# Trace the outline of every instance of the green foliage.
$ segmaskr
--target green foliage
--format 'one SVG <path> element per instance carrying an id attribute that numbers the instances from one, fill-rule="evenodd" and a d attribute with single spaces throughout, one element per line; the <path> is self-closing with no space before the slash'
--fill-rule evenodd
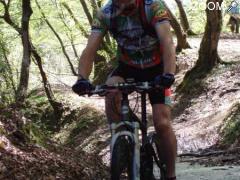
<path id="1" fill-rule="evenodd" d="M 81 132 L 86 131 L 86 130 L 91 128 L 91 126 L 95 126 L 99 125 L 99 123 L 103 122 L 103 120 L 105 116 L 101 113 L 94 109 L 89 107 L 84 107 L 83 109 L 79 109 L 78 114 L 79 115 L 74 118 L 77 118 L 76 121 L 77 119 L 76 125 L 72 130 L 69 135 L 69 139 L 71 139 L 80 134 Z M 77 117 L 81 117 L 81 119 L 78 119 L 79 118 Z"/>
<path id="2" fill-rule="evenodd" d="M 25 134 L 27 134 L 31 140 L 31 142 L 46 146 L 46 142 L 49 137 L 53 137 L 57 133 L 57 141 L 64 143 L 66 142 L 71 143 L 76 136 L 81 133 L 87 133 L 98 126 L 99 124 L 106 123 L 105 119 L 105 115 L 101 113 L 93 108 L 83 105 L 79 108 L 72 110 L 69 108 L 70 104 L 64 103 L 65 104 L 63 116 L 60 122 L 56 122 L 55 120 L 53 111 L 46 98 L 43 94 L 42 90 L 35 90 L 29 94 L 31 94 L 27 99 L 24 106 L 21 108 L 21 112 L 27 119 L 31 119 L 31 122 L 27 124 L 24 130 Z"/>
<path id="3" fill-rule="evenodd" d="M 1 124 L 0 122 L 0 135 L 4 135 L 6 133 L 4 128 Z"/>
<path id="4" fill-rule="evenodd" d="M 200 34 L 204 32 L 204 30 L 206 22 L 206 11 L 205 13 L 206 5 L 206 1 L 192 0 L 194 1 L 183 1 L 183 5 L 186 12 L 189 21 L 191 29 L 198 34 Z M 230 0 L 225 0 L 227 1 L 223 1 L 222 5 L 223 21 L 223 32 L 230 32 L 229 28 L 227 25 L 228 19 L 229 21 L 229 16 L 226 11 L 232 1 Z M 173 10 L 177 16 L 178 18 L 179 16 L 179 12 Z M 180 22 L 180 19 L 179 20 Z"/>
<path id="5" fill-rule="evenodd" d="M 3 40 L 3 37 L 0 37 L 0 85 L 1 83 L 0 90 L 0 101 L 1 103 L 6 105 L 9 104 L 14 101 L 15 95 L 15 81 L 13 77 L 12 72 L 11 66 L 8 60 L 8 57 L 9 51 L 7 46 Z"/>
<path id="6" fill-rule="evenodd" d="M 32 122 L 47 134 L 51 134 L 56 128 L 57 125 L 54 117 L 54 112 L 42 90 L 43 89 L 39 89 L 33 91 L 26 101 L 23 108 L 22 107 L 21 111 L 24 115 L 26 118 L 31 119 Z"/>
<path id="7" fill-rule="evenodd" d="M 235 141 L 240 139 L 240 105 L 238 104 L 233 110 L 230 116 L 226 120 L 227 122 L 224 127 L 222 131 L 222 134 L 223 138 L 222 143 L 228 145 L 233 144 Z"/>
<path id="8" fill-rule="evenodd" d="M 204 1 L 196 1 L 196 0 L 188 3 L 184 6 L 187 14 L 190 25 L 190 26 L 195 33 L 199 34 L 204 32 L 204 28 L 206 23 L 206 12 L 205 14 L 206 2 Z"/>
<path id="9" fill-rule="evenodd" d="M 22 145 L 26 143 L 37 144 L 42 146 L 47 147 L 47 143 L 49 139 L 49 134 L 45 131 L 37 124 L 27 118 L 26 117 L 22 112 L 24 112 L 24 109 L 21 113 L 22 108 L 18 107 L 18 105 L 14 104 L 10 105 L 12 106 L 7 106 L 1 109 L 0 116 L 0 135 L 3 135 L 11 140 L 13 144 L 20 145 Z"/>
<path id="10" fill-rule="evenodd" d="M 77 135 L 82 135 L 87 136 L 85 135 L 90 134 L 98 128 L 101 124 L 105 124 L 106 123 L 106 119 L 104 114 L 91 107 L 84 105 L 81 107 L 71 111 L 68 115 L 64 117 L 64 122 L 65 120 L 64 126 L 60 132 L 55 135 L 55 139 L 60 142 L 63 143 L 67 143 L 71 144 L 75 142 L 74 140 L 79 136 Z"/>
<path id="11" fill-rule="evenodd" d="M 79 58 L 83 49 L 84 49 L 87 43 L 87 39 L 83 36 L 83 32 L 79 27 L 80 24 L 89 35 L 90 31 L 90 26 L 82 7 L 80 1 L 76 1 L 58 0 L 54 1 L 44 0 L 38 1 L 48 20 L 53 26 L 63 41 L 67 52 L 76 70 L 77 69 Z M 33 12 L 30 22 L 30 32 L 32 41 L 43 60 L 44 69 L 49 76 L 56 75 L 70 75 L 71 71 L 58 41 L 44 20 L 39 10 L 36 5 L 35 1 L 31 1 Z M 4 37 L 4 42 L 8 45 L 9 51 L 9 59 L 13 72 L 14 79 L 17 83 L 20 70 L 22 57 L 22 49 L 21 40 L 14 29 L 0 18 L 1 28 L 1 33 Z M 21 1 L 12 0 L 9 8 L 11 18 L 16 25 L 21 26 L 21 18 L 22 12 Z M 37 88 L 41 85 L 38 68 L 35 63 L 31 63 L 29 90 Z M 104 56 L 107 62 L 114 57 L 116 47 L 116 43 L 111 39 L 102 49 L 100 54 Z M 72 12 L 79 24 L 75 21 L 63 5 L 65 3 L 68 5 Z M 86 1 L 90 13 L 93 14 L 93 9 L 90 1 Z M 4 95 L 4 100 L 8 103 L 15 99 L 5 99 L 9 96 Z M 104 78 L 106 76 L 101 74 L 95 75 L 93 71 L 92 77 L 96 76 Z M 2 15 L 4 12 L 3 6 L 0 4 L 0 14 Z M 49 78 L 51 84 L 56 83 L 56 80 Z M 106 64 L 106 66 L 101 66 L 101 67 L 105 73 L 104 68 L 110 66 Z M 9 91 L 4 89 L 2 92 L 9 93 Z M 100 4 L 104 4 L 102 0 Z M 75 51 L 73 48 L 75 45 Z"/>
<path id="12" fill-rule="evenodd" d="M 24 124 L 23 131 L 25 135 L 27 135 L 30 141 L 30 143 L 36 144 L 46 147 L 48 146 L 47 142 L 49 138 L 49 135 L 44 131 L 42 131 L 42 129 L 34 123 L 30 122 L 28 122 L 25 126 Z"/>

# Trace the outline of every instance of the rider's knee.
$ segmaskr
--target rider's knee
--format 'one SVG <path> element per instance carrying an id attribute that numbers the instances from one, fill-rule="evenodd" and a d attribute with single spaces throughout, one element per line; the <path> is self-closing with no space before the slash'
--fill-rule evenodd
<path id="1" fill-rule="evenodd" d="M 169 133 L 172 129 L 171 125 L 170 120 L 169 118 L 161 118 L 154 122 L 155 128 L 158 134 L 163 136 Z"/>
<path id="2" fill-rule="evenodd" d="M 105 83 L 105 84 L 109 86 L 113 85 L 117 83 L 124 82 L 124 79 L 122 77 L 118 76 L 111 76 L 113 77 L 109 77 Z"/>
<path id="3" fill-rule="evenodd" d="M 156 112 L 155 113 L 153 117 L 154 125 L 156 130 L 158 134 L 163 136 L 168 134 L 172 131 L 171 120 L 170 115 L 170 111 L 166 109 L 165 111 L 163 107 L 162 108 L 162 109 Z"/>
<path id="4" fill-rule="evenodd" d="M 109 92 L 105 97 L 106 104 L 107 103 L 113 104 L 112 103 L 116 104 L 120 103 L 121 96 L 120 92 Z"/>
<path id="5" fill-rule="evenodd" d="M 105 100 L 106 98 L 106 103 L 120 103 L 120 101 L 121 93 L 118 91 L 112 91 L 107 94 Z M 117 83 L 124 82 L 124 79 L 120 77 L 116 76 L 115 76 L 108 78 L 105 84 L 109 86 L 113 85 Z"/>
<path id="6" fill-rule="evenodd" d="M 110 123 L 115 121 L 119 121 L 121 118 L 121 116 L 119 116 L 120 110 L 121 97 L 121 93 L 119 91 L 115 90 L 107 93 L 105 97 L 105 101 L 106 111 L 107 117 Z M 105 84 L 107 84 L 109 86 L 113 85 L 120 82 L 124 82 L 124 81 L 121 77 L 117 77 L 116 76 L 108 78 Z"/>

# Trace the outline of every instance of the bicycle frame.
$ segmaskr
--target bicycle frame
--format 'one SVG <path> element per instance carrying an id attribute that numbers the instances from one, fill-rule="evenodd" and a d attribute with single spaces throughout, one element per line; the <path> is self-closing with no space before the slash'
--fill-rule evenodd
<path id="1" fill-rule="evenodd" d="M 151 144 L 152 140 L 150 140 L 147 131 L 147 124 L 146 101 L 146 94 L 151 90 L 155 88 L 162 88 L 162 86 L 153 82 L 132 82 L 128 83 L 119 83 L 115 85 L 111 86 L 105 85 L 99 85 L 95 87 L 96 88 L 85 93 L 90 96 L 96 94 L 100 96 L 105 96 L 108 91 L 113 89 L 117 89 L 122 92 L 121 109 L 121 121 L 116 123 L 111 123 L 110 125 L 112 136 L 110 145 L 111 151 L 111 162 L 113 159 L 115 145 L 119 138 L 126 137 L 127 143 L 131 140 L 131 147 L 134 146 L 131 152 L 133 155 L 131 161 L 132 162 L 130 176 L 131 180 L 140 180 L 141 177 L 140 168 L 145 167 L 140 165 L 140 155 L 141 157 L 140 149 L 143 150 L 139 147 L 143 147 L 144 153 L 146 148 L 148 153 L 154 158 L 159 168 L 161 169 L 161 164 L 159 164 L 158 159 L 154 150 Z M 132 116 L 131 118 L 132 113 L 129 105 L 128 95 L 135 91 L 141 94 L 141 120 Z M 141 130 L 142 141 L 140 144 L 139 137 L 139 130 Z M 148 148 L 150 144 L 150 150 Z"/>
<path id="2" fill-rule="evenodd" d="M 123 136 L 127 136 L 131 138 L 134 143 L 134 152 L 132 164 L 132 168 L 133 170 L 132 175 L 132 179 L 135 180 L 140 180 L 140 151 L 139 132 L 140 126 L 139 122 L 131 120 L 129 116 L 130 112 L 129 102 L 127 93 L 122 93 L 121 109 L 122 121 L 118 123 L 112 123 L 111 126 L 112 133 L 111 146 L 111 154 L 112 156 L 112 151 L 115 143 L 118 137 Z M 142 126 L 141 130 L 142 132 L 142 145 L 146 144 L 147 142 L 147 128 L 146 107 L 146 93 L 142 91 L 141 96 L 141 103 L 142 111 L 141 109 L 142 122 L 141 120 Z M 127 126 L 132 129 L 132 131 L 126 130 L 121 131 L 117 132 L 117 129 L 121 127 L 122 126 Z"/>

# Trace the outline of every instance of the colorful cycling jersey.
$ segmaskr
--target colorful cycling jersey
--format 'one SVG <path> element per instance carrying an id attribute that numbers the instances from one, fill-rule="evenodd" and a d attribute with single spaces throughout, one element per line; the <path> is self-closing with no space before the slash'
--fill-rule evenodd
<path id="1" fill-rule="evenodd" d="M 131 66 L 142 69 L 154 66 L 161 63 L 162 49 L 160 45 L 159 38 L 156 36 L 152 36 L 145 32 L 141 19 L 139 11 L 133 15 L 129 16 L 124 15 L 120 14 L 114 16 L 113 5 L 112 0 L 109 0 L 108 3 L 101 8 L 94 19 L 92 26 L 92 32 L 101 33 L 105 34 L 109 30 L 114 36 L 118 44 L 118 48 L 117 59 Z M 153 29 L 159 23 L 163 23 L 168 21 L 169 17 L 166 10 L 164 5 L 161 0 L 145 0 L 145 12 L 147 20 L 152 26 Z M 112 32 L 112 23 L 114 23 L 114 31 L 117 32 Z"/>

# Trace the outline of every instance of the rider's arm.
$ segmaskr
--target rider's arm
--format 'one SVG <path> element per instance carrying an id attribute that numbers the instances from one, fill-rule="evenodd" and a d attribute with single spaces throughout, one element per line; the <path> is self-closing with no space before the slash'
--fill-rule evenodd
<path id="1" fill-rule="evenodd" d="M 83 78 L 87 79 L 89 76 L 91 72 L 93 64 L 96 54 L 97 51 L 101 43 L 103 38 L 103 34 L 102 33 L 92 32 L 88 39 L 88 42 L 86 48 L 84 49 L 80 58 L 78 71 L 79 77 L 79 79 Z"/>
<path id="2" fill-rule="evenodd" d="M 155 27 L 159 40 L 161 44 L 161 47 L 163 47 L 163 53 L 164 69 L 164 73 L 170 73 L 174 74 L 175 72 L 175 58 L 176 60 L 175 54 L 175 50 L 173 42 L 172 37 L 170 30 L 170 24 L 169 22 L 170 18 L 168 14 L 167 10 L 164 4 L 161 0 L 153 0 L 150 11 L 150 18 L 152 26 Z"/>
<path id="3" fill-rule="evenodd" d="M 169 73 L 174 74 L 176 69 L 176 58 L 175 49 L 173 41 L 172 36 L 170 29 L 170 23 L 168 22 L 163 22 L 165 23 L 160 23 L 155 26 L 156 28 L 157 33 L 160 41 L 163 48 L 164 73 Z"/>
<path id="4" fill-rule="evenodd" d="M 83 78 L 87 79 L 89 76 L 91 72 L 96 53 L 102 41 L 105 34 L 106 34 L 107 28 L 105 24 L 104 23 L 102 13 L 99 11 L 93 21 L 92 26 L 92 31 L 88 39 L 88 42 L 86 47 L 82 53 L 81 57 L 80 58 L 78 71 L 79 77 L 78 76 L 79 79 Z"/>

